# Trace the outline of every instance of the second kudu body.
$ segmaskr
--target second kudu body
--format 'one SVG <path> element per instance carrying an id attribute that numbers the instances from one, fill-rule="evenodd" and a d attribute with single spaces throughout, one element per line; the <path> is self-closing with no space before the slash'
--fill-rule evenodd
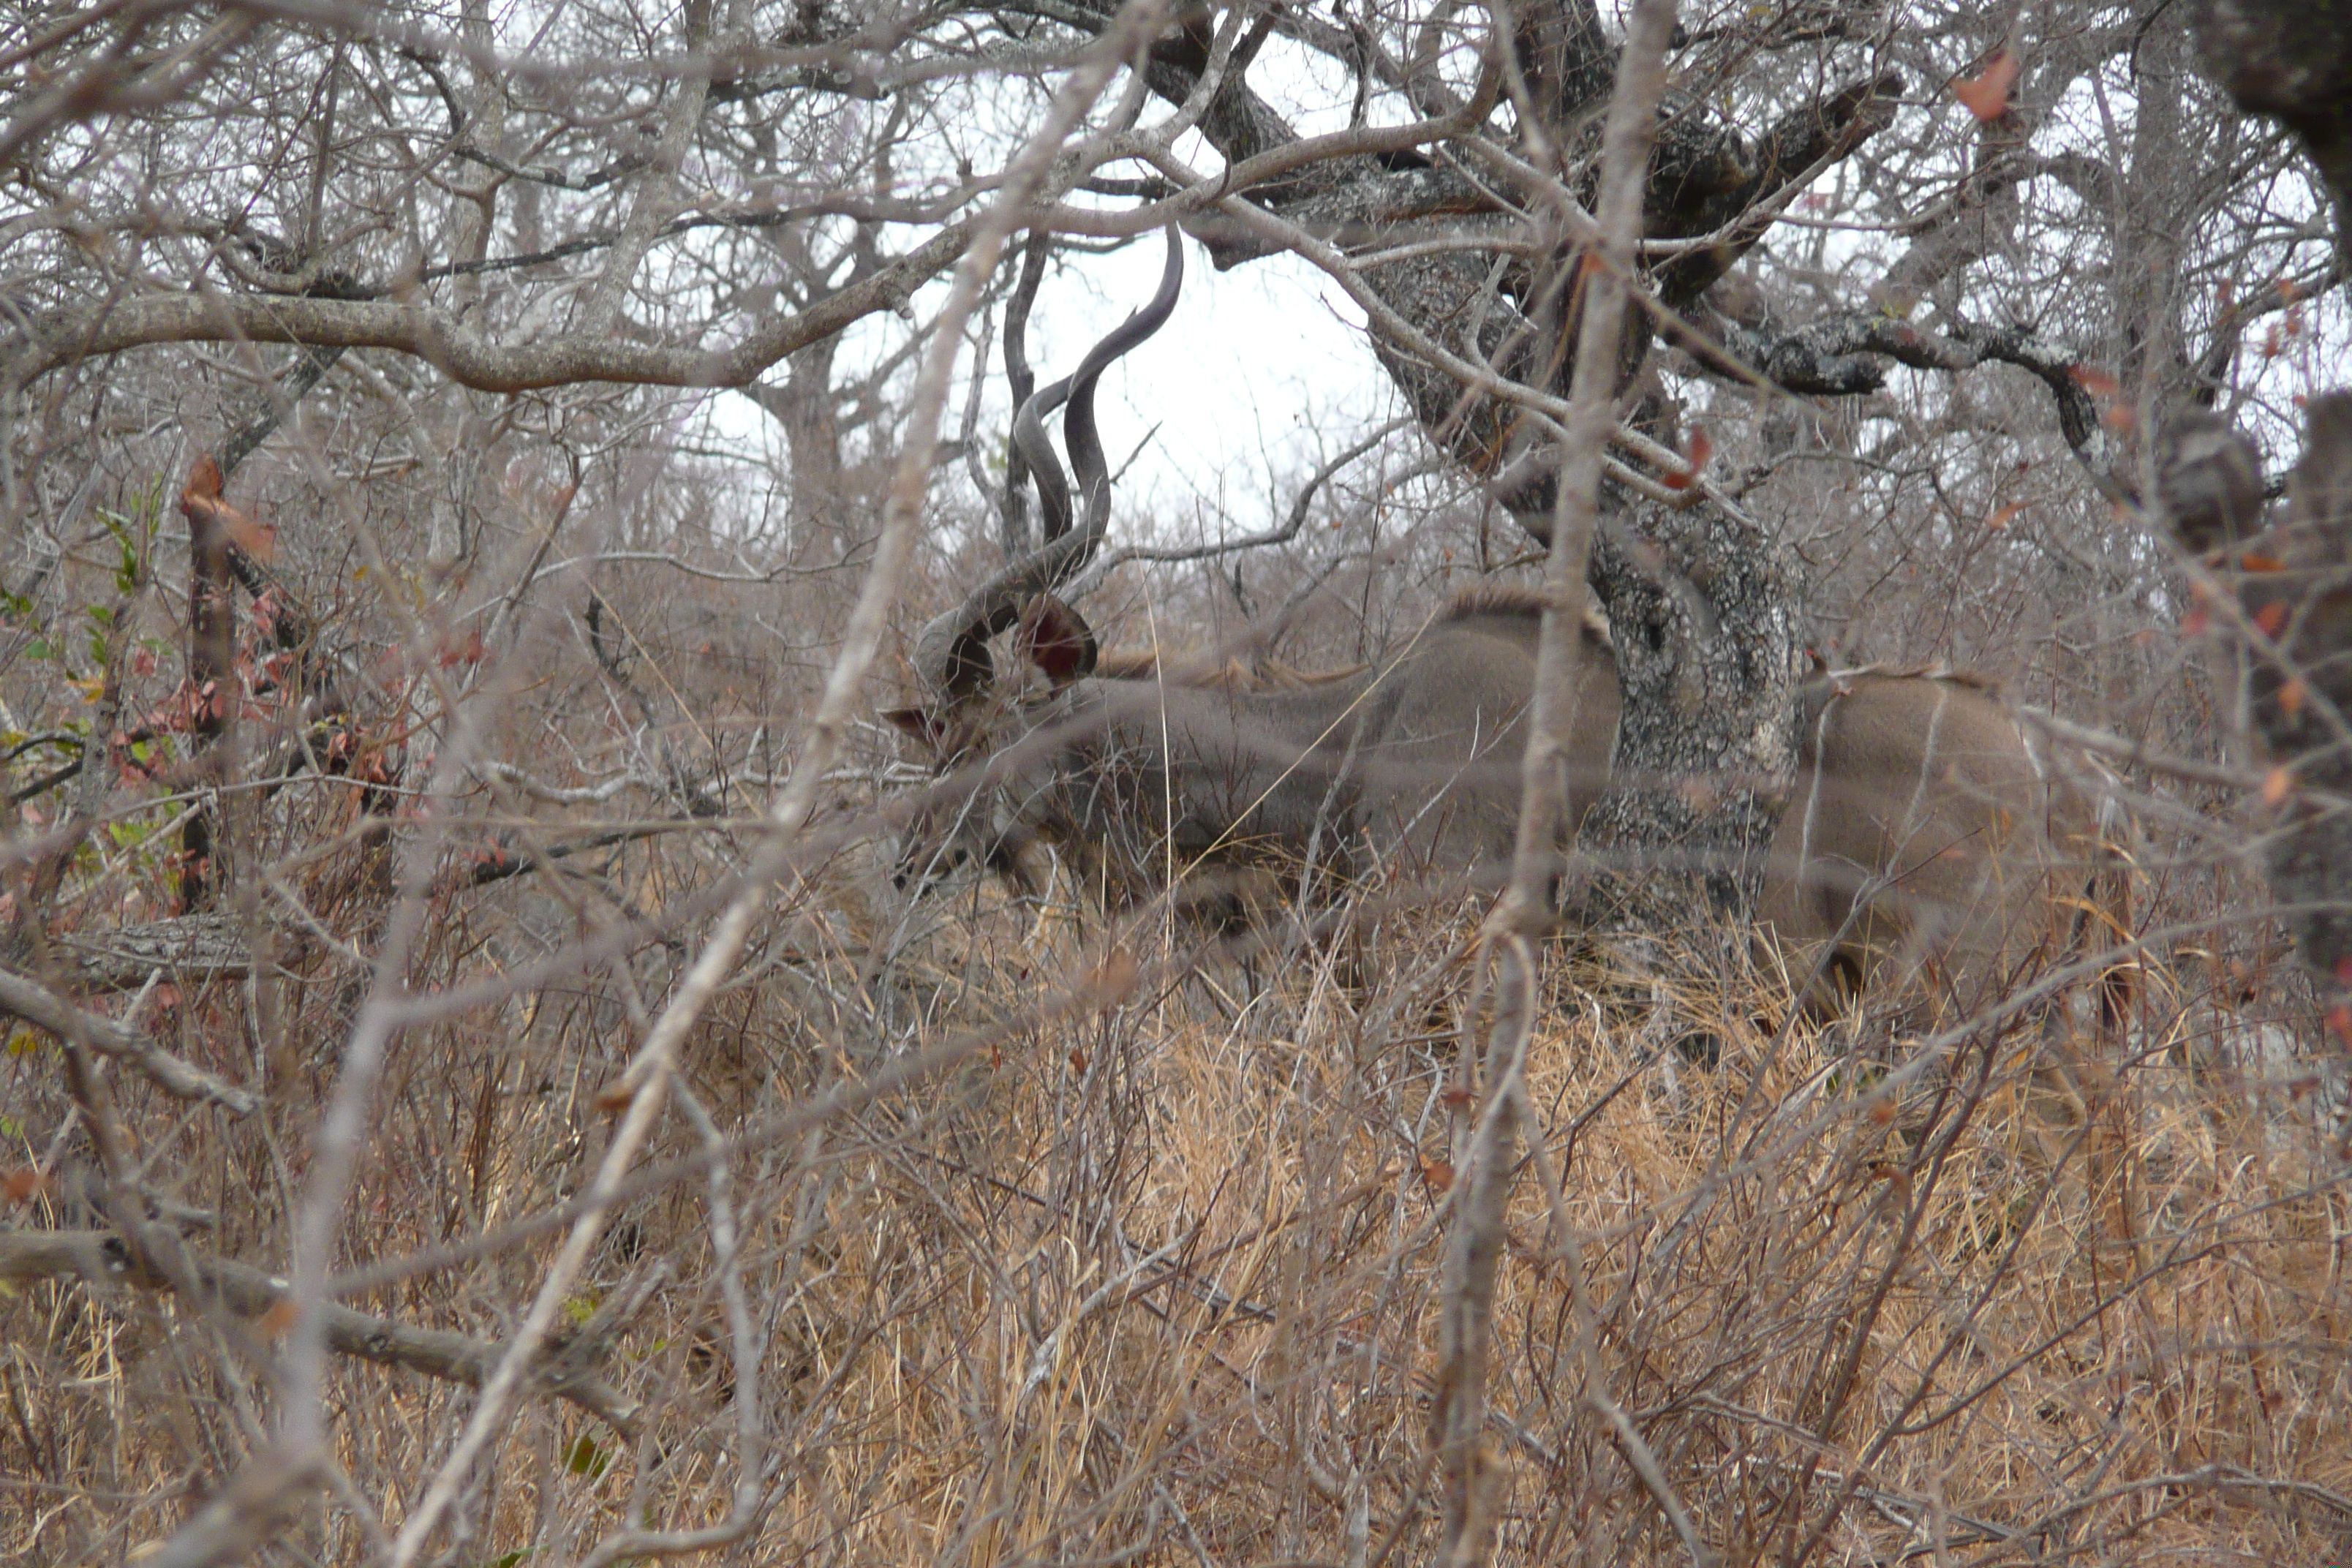
<path id="1" fill-rule="evenodd" d="M 1992 999 L 2035 964 L 2050 966 L 2111 933 L 2090 930 L 2121 915 L 2096 911 L 2084 896 L 2104 858 L 2096 811 L 2054 767 L 2046 749 L 1984 681 L 1936 669 L 1870 668 L 1819 675 L 1800 688 L 1800 773 L 1768 850 L 1761 916 L 1786 942 L 1848 988 L 1875 987 L 1890 979 L 1925 979 L 1941 998 L 1968 1009 Z M 1830 994 L 1819 987 L 1809 1000 L 1819 1010 Z"/>

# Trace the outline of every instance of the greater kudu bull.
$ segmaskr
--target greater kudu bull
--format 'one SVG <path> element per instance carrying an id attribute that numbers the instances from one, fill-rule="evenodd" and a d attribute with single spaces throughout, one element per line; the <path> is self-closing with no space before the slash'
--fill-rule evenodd
<path id="1" fill-rule="evenodd" d="M 921 883 L 974 859 L 1024 884 L 1030 846 L 1054 843 L 1117 902 L 1161 888 L 1198 889 L 1223 873 L 1254 886 L 1317 860 L 1349 880 L 1377 862 L 1465 872 L 1498 868 L 1512 851 L 1542 605 L 1526 593 L 1491 589 L 1455 598 L 1398 655 L 1373 668 L 1263 685 L 1212 670 L 1191 676 L 1161 660 L 1119 677 L 1098 672 L 1095 637 L 1081 617 L 1052 593 L 1090 560 L 1108 521 L 1108 482 L 1091 403 L 1100 372 L 1166 321 L 1181 278 L 1174 233 L 1159 296 L 1089 353 L 1073 376 L 1033 395 L 1016 415 L 1015 437 L 1038 479 L 1046 532 L 1043 547 L 998 574 L 919 635 L 914 660 L 931 700 L 887 716 L 923 742 L 949 782 L 908 835 L 898 879 Z M 1617 723 L 1617 686 L 1602 631 L 1589 625 L 1578 643 L 1569 820 L 1571 826 L 1605 781 Z M 996 679 L 986 644 L 1017 624 L 1021 658 L 1047 678 L 1044 692 Z M 1064 400 L 1071 468 L 1085 510 L 1078 519 L 1041 418 Z"/>

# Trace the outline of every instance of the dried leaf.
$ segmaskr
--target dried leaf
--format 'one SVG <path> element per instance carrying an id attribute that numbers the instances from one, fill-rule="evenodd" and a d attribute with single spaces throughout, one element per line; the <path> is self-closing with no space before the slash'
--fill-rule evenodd
<path id="1" fill-rule="evenodd" d="M 445 644 L 437 660 L 442 668 L 479 663 L 486 656 L 486 647 L 479 628 L 472 628 L 463 638 L 454 638 Z"/>
<path id="2" fill-rule="evenodd" d="M 223 506 L 218 520 L 232 543 L 255 563 L 266 564 L 274 558 L 278 532 L 276 528 L 257 523 L 236 511 Z"/>
<path id="3" fill-rule="evenodd" d="M 219 502 L 223 493 L 223 476 L 215 459 L 208 455 L 199 458 L 193 467 L 180 500 L 181 510 L 185 513 L 192 510 L 204 510 Z"/>
<path id="4" fill-rule="evenodd" d="M 1997 510 L 1987 521 L 1987 528 L 1993 531 L 2004 531 L 2014 520 L 2027 510 L 2027 504 L 2022 502 L 2011 502 Z"/>
<path id="5" fill-rule="evenodd" d="M 2306 688 L 2302 679 L 2290 679 L 2280 689 L 2277 694 L 2277 701 L 2281 710 L 2290 717 L 2298 715 L 2305 705 L 2306 698 Z"/>
<path id="6" fill-rule="evenodd" d="M 1454 1183 L 1455 1173 L 1451 1162 L 1423 1158 L 1419 1163 L 1419 1172 L 1423 1181 L 1434 1194 L 1443 1194 L 1448 1192 Z"/>
<path id="7" fill-rule="evenodd" d="M 2263 554 L 2250 552 L 2240 557 L 2241 569 L 2250 573 L 2278 573 L 2286 570 L 2284 563 L 2277 558 Z"/>
<path id="8" fill-rule="evenodd" d="M 2086 364 L 2076 363 L 2069 368 L 2070 378 L 2093 396 L 2098 398 L 2113 398 L 2119 395 L 2122 385 L 2114 375 Z"/>
<path id="9" fill-rule="evenodd" d="M 2265 776 L 2262 789 L 2262 799 L 2266 805 L 2276 805 L 2294 792 L 2294 781 L 2290 770 L 2284 766 L 2271 768 Z"/>
<path id="10" fill-rule="evenodd" d="M 2011 94 L 2021 68 L 2021 60 L 2013 51 L 2004 47 L 1989 63 L 1981 75 L 1974 79 L 1963 79 L 1953 82 L 1954 95 L 1979 121 L 1986 123 L 2001 116 L 2010 105 Z"/>
<path id="11" fill-rule="evenodd" d="M 30 1200 L 47 1188 L 49 1178 L 46 1173 L 31 1166 L 9 1171 L 0 1178 L 0 1191 L 10 1202 L 21 1204 Z"/>
<path id="12" fill-rule="evenodd" d="M 2253 622 L 2265 637 L 2275 638 L 2284 628 L 2289 614 L 2287 605 L 2283 600 L 2263 605 L 2253 614 Z"/>

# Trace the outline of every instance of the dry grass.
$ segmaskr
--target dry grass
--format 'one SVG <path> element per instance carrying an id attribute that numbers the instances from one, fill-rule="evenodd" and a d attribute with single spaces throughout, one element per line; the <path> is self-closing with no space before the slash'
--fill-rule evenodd
<path id="1" fill-rule="evenodd" d="M 1471 911 L 1388 917 L 1366 944 L 1299 945 L 1149 983 L 1108 1013 L 1006 1032 L 944 1075 L 788 1140 L 749 1139 L 725 1169 L 755 1346 L 739 1362 L 722 1302 L 709 1186 L 697 1177 L 645 1195 L 610 1232 L 574 1317 L 661 1272 L 603 1370 L 648 1405 L 634 1443 L 555 1399 L 533 1400 L 469 1490 L 438 1560 L 467 1565 L 571 1559 L 624 1523 L 685 1531 L 724 1519 L 749 1441 L 759 1521 L 728 1562 L 1368 1563 L 1425 1558 L 1438 1531 L 1429 1452 L 1438 1282 L 1456 1110 L 1444 1094 L 1467 984 Z M 1522 1172 L 1497 1299 L 1490 1441 L 1502 1562 L 1685 1562 L 1592 1400 L 1622 1407 L 1725 1563 L 2322 1563 L 2352 1551 L 2352 1388 L 2347 1388 L 2346 1205 L 2308 1113 L 2250 1101 L 2229 1074 L 2190 1070 L 2178 1036 L 2216 1026 L 2210 1003 L 2158 1002 L 2076 1103 L 2033 1078 L 2028 1030 L 1968 1037 L 1900 1097 L 1876 1092 L 1900 1050 L 1884 1019 L 1776 1031 L 1787 992 L 1772 976 L 1683 963 L 1692 979 L 1635 977 L 1622 954 L 1559 946 L 1528 1077 L 1565 1214 Z M 52 1283 L 6 1300 L 0 1538 L 26 1561 L 111 1561 L 171 1529 L 268 1421 L 267 1351 L 166 1296 Z M 630 988 L 613 975 L 529 994 L 403 1047 L 345 1245 L 353 1264 L 492 1235 L 571 1193 L 608 1131 L 593 1096 L 626 1055 Z M 1086 957 L 1075 921 L 993 899 L 883 963 L 833 910 L 779 915 L 754 977 L 725 995 L 690 1048 L 687 1085 L 720 1129 L 742 1129 L 984 1019 L 1016 1019 Z M 351 1361 L 340 1365 L 334 1430 L 350 1484 L 394 1526 L 473 1402 L 464 1387 Z M 301 1158 L 277 1132 L 310 1110 L 291 1086 L 260 1128 L 187 1122 L 170 1135 L 190 1202 L 229 1216 L 206 1246 L 257 1260 L 283 1254 L 267 1226 Z M 468 1250 L 352 1304 L 495 1340 L 518 1312 L 551 1244 L 541 1237 Z M 532 900 L 514 890 L 453 900 L 439 962 L 497 953 Z M 349 1500 L 322 1504 L 299 1533 L 318 1561 L 358 1561 L 365 1528 Z M 182 1046 L 217 1060 L 244 1002 L 234 992 L 188 999 Z M 324 1023 L 337 986 L 320 973 L 287 998 Z M 671 1118 L 666 1155 L 698 1146 L 691 1119 Z"/>

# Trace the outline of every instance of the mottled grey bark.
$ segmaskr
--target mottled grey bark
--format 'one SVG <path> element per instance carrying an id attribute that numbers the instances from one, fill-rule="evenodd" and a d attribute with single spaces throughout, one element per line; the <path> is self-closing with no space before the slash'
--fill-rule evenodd
<path id="1" fill-rule="evenodd" d="M 2273 766 L 2282 790 L 2265 850 L 2270 881 L 2302 958 L 2315 976 L 2340 1044 L 2352 1047 L 2352 393 L 2338 392 L 2311 405 L 2305 457 L 2292 481 L 2285 521 L 2261 540 L 2262 568 L 2237 574 L 2239 614 L 2230 617 L 2248 642 L 2249 714 L 2256 741 Z M 2237 546 L 2256 534 L 2263 516 L 2259 463 L 2251 445 L 2212 416 L 2193 416 L 2170 431 L 2160 482 L 2165 511 L 2176 537 L 2191 552 L 2224 551 L 2225 571 Z"/>
<path id="2" fill-rule="evenodd" d="M 2352 1048 L 2352 393 L 2340 389 L 2310 404 L 2305 453 L 2290 487 L 2287 520 L 2268 552 L 2285 569 L 2242 577 L 2240 607 L 2252 640 L 2251 718 L 2257 739 L 2289 784 L 2267 852 L 2269 878 L 2305 963 L 2313 971 L 2339 1047 Z M 2302 0 L 2206 0 L 2197 20 L 2206 67 L 2245 110 L 2275 118 L 2298 134 L 2335 198 L 2338 254 L 2352 267 L 2352 8 Z M 2195 417 L 2175 429 L 2159 486 L 2175 532 L 2191 551 L 2226 548 L 2252 532 L 2260 519 L 2259 461 L 2246 443 L 2211 417 Z"/>
<path id="3" fill-rule="evenodd" d="M 2298 133 L 2336 201 L 2339 252 L 2352 267 L 2352 10 L 2338 0 L 2205 0 L 2197 22 L 2207 70 L 2230 91 L 2243 110 L 2274 118 Z"/>
<path id="4" fill-rule="evenodd" d="M 1761 860 L 1796 763 L 1800 580 L 1790 559 L 1754 520 L 1711 505 L 1679 510 L 1643 501 L 1595 541 L 1591 579 L 1610 616 L 1623 696 L 1612 787 L 1585 819 L 1581 842 L 1607 868 L 1584 915 L 1597 924 L 1684 925 L 1702 907 L 1735 913 L 1753 907 Z"/>

